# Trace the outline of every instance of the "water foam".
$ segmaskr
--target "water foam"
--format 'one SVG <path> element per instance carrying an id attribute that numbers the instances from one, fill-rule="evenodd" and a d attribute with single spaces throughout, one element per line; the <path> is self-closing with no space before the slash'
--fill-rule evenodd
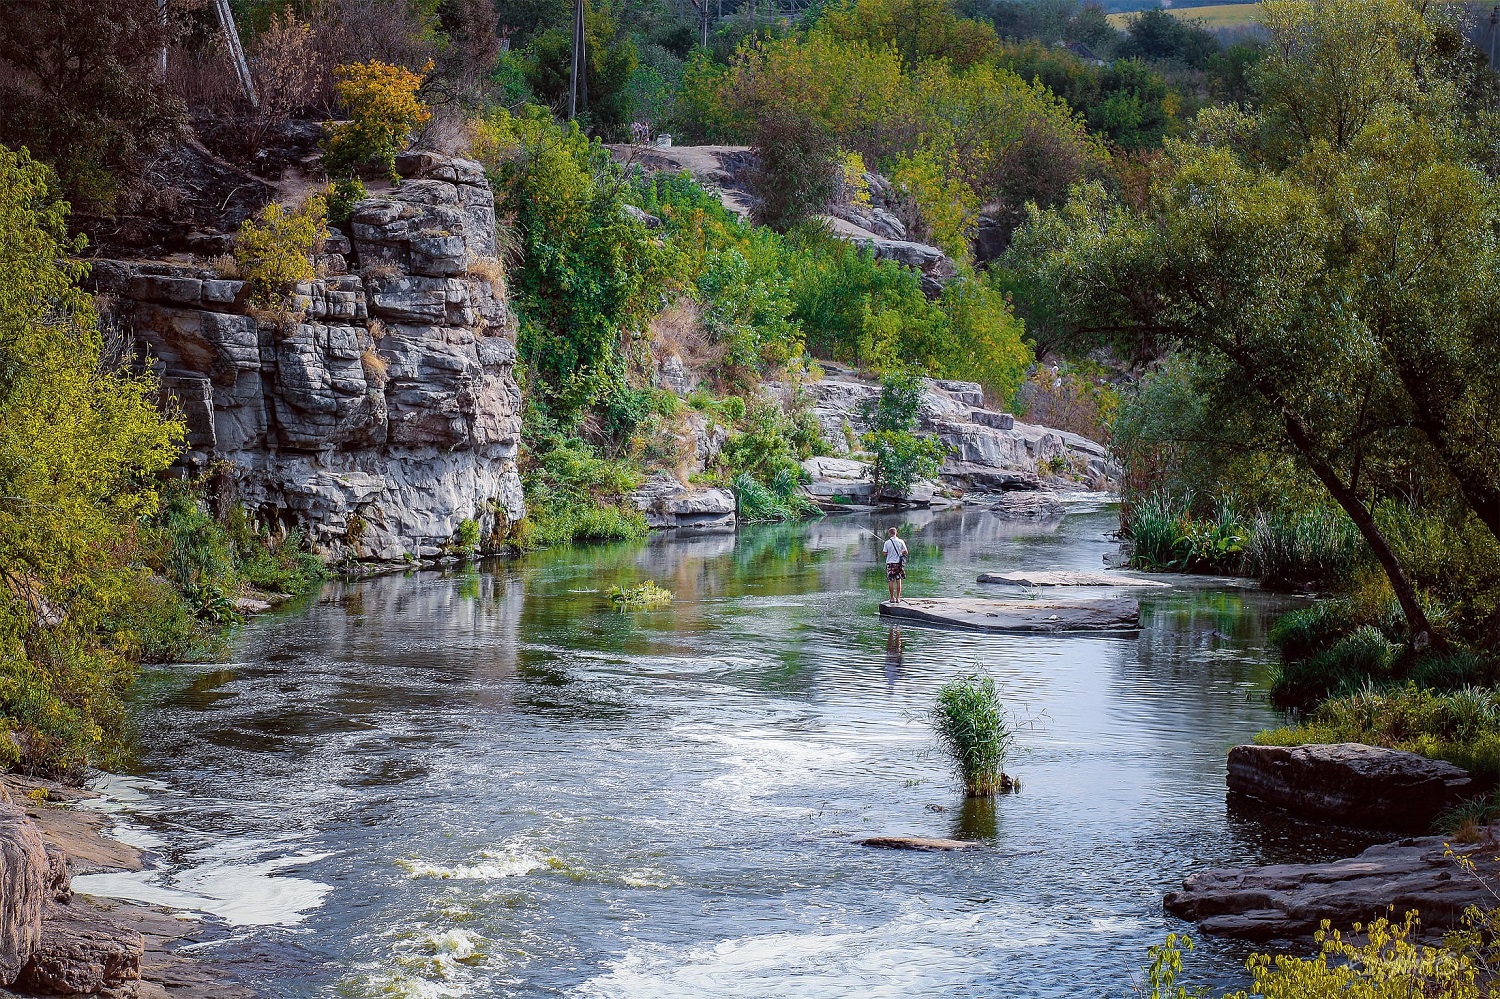
<path id="1" fill-rule="evenodd" d="M 413 879 L 469 880 L 490 881 L 522 876 L 550 866 L 544 858 L 528 853 L 483 851 L 480 856 L 485 859 L 472 863 L 447 865 L 416 859 L 399 859 L 395 862 Z"/>

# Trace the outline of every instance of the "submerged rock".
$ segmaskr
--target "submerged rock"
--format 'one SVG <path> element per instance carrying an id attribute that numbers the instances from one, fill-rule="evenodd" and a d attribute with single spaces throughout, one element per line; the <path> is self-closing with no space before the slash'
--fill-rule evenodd
<path id="1" fill-rule="evenodd" d="M 1426 837 L 1373 846 L 1358 856 L 1323 864 L 1287 864 L 1241 869 L 1210 870 L 1187 877 L 1181 890 L 1166 894 L 1166 911 L 1196 923 L 1203 932 L 1252 940 L 1302 940 L 1311 937 L 1325 918 L 1338 930 L 1384 915 L 1400 920 L 1411 909 L 1421 913 L 1421 932 L 1429 942 L 1439 942 L 1444 932 L 1458 926 L 1468 905 L 1491 907 L 1496 903 L 1490 888 L 1500 874 L 1494 843 L 1473 847 L 1473 859 L 1480 877 L 1463 871 L 1454 857 L 1448 855 L 1445 837 Z M 1453 844 L 1458 853 L 1466 852 L 1460 844 Z"/>
<path id="2" fill-rule="evenodd" d="M 907 836 L 877 836 L 860 839 L 856 841 L 858 845 L 887 849 L 922 851 L 951 851 L 975 848 L 982 845 L 977 841 Z"/>
<path id="3" fill-rule="evenodd" d="M 1061 570 L 1034 570 L 999 573 L 982 573 L 977 578 L 977 582 L 991 584 L 1006 584 L 1025 587 L 1086 586 L 1155 588 L 1170 586 L 1166 582 L 1116 573 Z"/>
<path id="4" fill-rule="evenodd" d="M 1429 829 L 1436 815 L 1480 791 L 1468 773 L 1452 764 L 1397 750 L 1352 743 L 1290 747 L 1243 745 L 1230 749 L 1226 782 L 1231 792 L 1253 798 L 1295 814 L 1350 825 L 1412 831 Z"/>
<path id="5" fill-rule="evenodd" d="M 969 630 L 1005 632 L 1028 632 L 1117 631 L 1135 629 L 1139 623 L 1139 602 L 1123 598 L 1083 601 L 989 600 L 961 598 L 908 598 L 899 603 L 882 602 L 879 613 L 884 616 L 910 619 L 926 623 Z"/>

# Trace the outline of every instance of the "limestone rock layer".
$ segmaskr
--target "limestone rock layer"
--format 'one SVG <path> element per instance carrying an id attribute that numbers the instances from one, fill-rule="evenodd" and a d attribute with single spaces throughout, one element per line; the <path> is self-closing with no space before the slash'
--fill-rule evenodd
<path id="1" fill-rule="evenodd" d="M 254 314 L 245 281 L 224 279 L 214 269 L 175 262 L 98 260 L 91 276 L 107 318 L 131 336 L 187 422 L 190 469 L 229 462 L 239 499 L 257 516 L 288 527 L 302 527 L 321 548 L 367 559 L 392 560 L 438 554 L 465 520 L 475 520 L 485 536 L 525 515 L 516 461 L 522 397 L 513 376 L 515 326 L 497 261 L 494 197 L 477 163 L 422 153 L 400 158 L 405 182 L 360 201 L 317 258 L 320 277 L 296 287 L 292 304 L 301 321 Z"/>

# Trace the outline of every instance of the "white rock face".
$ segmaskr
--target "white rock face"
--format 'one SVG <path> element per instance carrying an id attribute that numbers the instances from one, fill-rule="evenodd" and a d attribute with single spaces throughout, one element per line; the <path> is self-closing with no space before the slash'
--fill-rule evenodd
<path id="1" fill-rule="evenodd" d="M 304 315 L 295 323 L 263 322 L 248 314 L 246 287 L 201 268 L 107 260 L 94 262 L 93 282 L 114 298 L 113 315 L 131 333 L 187 420 L 190 468 L 227 460 L 236 467 L 239 498 L 262 519 L 308 530 L 315 544 L 368 559 L 395 560 L 438 550 L 451 541 L 464 519 L 478 522 L 484 537 L 525 515 L 516 463 L 522 398 L 513 377 L 515 324 L 502 290 L 492 286 L 495 223 L 493 196 L 477 163 L 422 153 L 399 158 L 404 184 L 356 205 L 345 233 L 337 232 L 318 259 L 329 276 L 297 286 L 293 303 Z"/>

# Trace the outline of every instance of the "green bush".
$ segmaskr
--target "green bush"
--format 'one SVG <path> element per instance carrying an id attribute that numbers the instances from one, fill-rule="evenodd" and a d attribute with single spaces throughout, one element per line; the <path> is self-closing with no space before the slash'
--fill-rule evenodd
<path id="1" fill-rule="evenodd" d="M 905 495 L 916 481 L 935 477 L 941 466 L 948 449 L 941 441 L 931 437 L 919 437 L 908 431 L 885 430 L 864 434 L 862 441 L 873 457 L 874 480 L 880 491 Z"/>
<path id="2" fill-rule="evenodd" d="M 349 221 L 356 204 L 367 197 L 368 192 L 362 181 L 357 178 L 343 178 L 332 182 L 325 196 L 328 222 L 341 225 Z"/>
<path id="3" fill-rule="evenodd" d="M 1367 558 L 1367 548 L 1352 520 L 1336 509 L 1322 507 L 1304 512 L 1258 515 L 1251 526 L 1245 552 L 1247 570 L 1267 585 L 1280 588 L 1327 587 L 1347 582 L 1357 566 Z"/>
<path id="4" fill-rule="evenodd" d="M 764 484 L 749 472 L 739 472 L 730 483 L 736 497 L 738 519 L 748 522 L 767 522 L 797 519 L 817 512 L 817 507 L 800 492 L 801 480 L 788 475 L 785 469 L 769 484 Z"/>
<path id="5" fill-rule="evenodd" d="M 1229 498 L 1222 498 L 1215 504 L 1212 518 L 1196 519 L 1190 513 L 1188 504 L 1177 500 L 1163 491 L 1148 495 L 1131 507 L 1121 528 L 1133 541 L 1132 566 L 1150 571 L 1238 574 L 1243 570 L 1247 531 Z"/>
<path id="6" fill-rule="evenodd" d="M 950 681 L 939 689 L 932 715 L 932 723 L 945 750 L 951 758 L 970 797 L 987 797 L 1016 787 L 1015 780 L 1003 772 L 1007 756 L 1017 737 L 1011 718 L 1001 702 L 993 678 L 973 675 Z"/>
<path id="7" fill-rule="evenodd" d="M 1500 692 L 1491 687 L 1465 687 L 1450 691 L 1427 690 L 1412 684 L 1383 691 L 1370 684 L 1324 702 L 1300 725 L 1264 732 L 1256 736 L 1256 744 L 1289 746 L 1343 742 L 1357 742 L 1415 752 L 1427 757 L 1446 760 L 1486 778 L 1500 778 Z"/>

